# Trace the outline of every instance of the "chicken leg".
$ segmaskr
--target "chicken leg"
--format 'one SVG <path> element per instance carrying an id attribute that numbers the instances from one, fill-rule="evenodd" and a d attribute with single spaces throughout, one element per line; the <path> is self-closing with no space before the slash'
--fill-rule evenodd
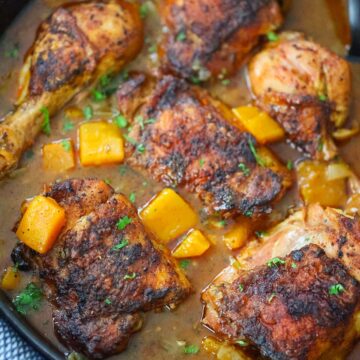
<path id="1" fill-rule="evenodd" d="M 134 58 L 141 48 L 143 36 L 143 29 L 137 6 L 121 0 L 111 0 L 106 2 L 99 2 L 95 1 L 66 5 L 55 10 L 53 14 L 40 25 L 35 42 L 29 51 L 20 74 L 20 93 L 15 111 L 7 115 L 0 125 L 0 178 L 16 167 L 23 151 L 33 143 L 36 137 L 41 130 L 44 119 L 42 112 L 47 111 L 50 116 L 54 114 L 77 94 L 82 89 L 97 81 L 102 75 L 119 71 L 127 62 Z"/>

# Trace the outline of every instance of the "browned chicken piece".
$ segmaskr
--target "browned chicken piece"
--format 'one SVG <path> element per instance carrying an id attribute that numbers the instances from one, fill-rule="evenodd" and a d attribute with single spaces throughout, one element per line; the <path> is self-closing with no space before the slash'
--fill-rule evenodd
<path id="1" fill-rule="evenodd" d="M 83 89 L 95 83 L 102 75 L 117 72 L 138 53 L 142 45 L 143 30 L 137 6 L 122 0 L 111 0 L 103 2 L 93 1 L 69 4 L 57 9 L 51 16 L 40 25 L 36 39 L 25 60 L 20 76 L 20 94 L 15 111 L 6 116 L 0 124 L 0 178 L 17 165 L 23 151 L 33 143 L 44 123 L 44 112 L 48 111 L 50 116 L 55 113 Z"/>
<path id="2" fill-rule="evenodd" d="M 131 335 L 142 327 L 142 312 L 167 307 L 175 308 L 191 291 L 190 284 L 169 253 L 148 235 L 137 215 L 137 211 L 123 195 L 114 193 L 113 189 L 102 181 L 94 180 L 80 180 L 76 179 L 54 184 L 45 195 L 54 199 L 65 209 L 67 222 L 54 247 L 46 255 L 40 255 L 22 245 L 17 254 L 28 261 L 44 281 L 46 294 L 54 307 L 53 317 L 55 330 L 61 341 L 70 347 L 94 359 L 101 359 L 124 350 Z"/>
<path id="3" fill-rule="evenodd" d="M 203 203 L 208 214 L 220 214 L 226 217 L 238 214 L 250 216 L 269 212 L 273 203 L 281 198 L 291 183 L 291 177 L 289 173 L 266 148 L 258 147 L 255 139 L 248 133 L 242 132 L 230 124 L 226 119 L 230 112 L 226 107 L 213 99 L 202 89 L 191 86 L 183 80 L 170 76 L 166 76 L 155 82 L 141 74 L 135 76 L 121 86 L 118 92 L 119 110 L 131 121 L 132 125 L 126 137 L 127 141 L 126 151 L 128 164 L 137 168 L 146 170 L 152 177 L 168 186 L 175 187 L 179 186 L 196 195 Z"/>
<path id="4" fill-rule="evenodd" d="M 206 303 L 203 323 L 222 338 L 234 343 L 239 340 L 245 341 L 267 358 L 276 360 L 281 359 L 307 360 L 329 358 L 344 359 L 354 342 L 360 335 L 356 322 L 359 316 L 360 294 L 360 222 L 358 217 L 351 218 L 334 209 L 323 209 L 318 205 L 313 205 L 299 211 L 271 230 L 261 242 L 254 240 L 242 252 L 235 263 L 223 270 L 202 294 L 202 300 Z"/>
<path id="5" fill-rule="evenodd" d="M 252 59 L 249 65 L 249 82 L 257 104 L 279 122 L 286 132 L 290 141 L 299 149 L 314 158 L 327 160 L 335 156 L 337 151 L 327 131 L 330 121 L 337 127 L 341 126 L 348 117 L 351 88 L 351 76 L 349 63 L 334 53 L 318 44 L 306 39 L 302 33 L 283 32 L 277 41 L 269 42 L 265 48 Z"/>
<path id="6" fill-rule="evenodd" d="M 277 1 L 273 0 L 167 0 L 158 7 L 168 29 L 163 42 L 161 52 L 165 63 L 165 67 L 183 77 L 192 79 L 196 81 L 206 81 L 213 75 L 227 76 L 237 70 L 244 61 L 249 52 L 257 45 L 261 36 L 279 27 L 283 20 L 280 8 Z"/>

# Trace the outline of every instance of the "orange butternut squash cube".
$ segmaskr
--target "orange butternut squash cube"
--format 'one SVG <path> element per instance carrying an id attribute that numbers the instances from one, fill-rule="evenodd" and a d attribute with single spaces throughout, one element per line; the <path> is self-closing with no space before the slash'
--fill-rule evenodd
<path id="1" fill-rule="evenodd" d="M 173 252 L 173 256 L 176 258 L 182 258 L 195 257 L 200 256 L 207 251 L 210 246 L 210 242 L 207 239 L 202 233 L 202 232 L 196 229 L 191 231 L 180 244 Z"/>
<path id="2" fill-rule="evenodd" d="M 86 166 L 91 165 L 98 165 L 116 163 L 121 163 L 124 158 L 124 143 L 119 129 L 116 125 L 101 121 L 84 123 L 80 126 L 79 134 L 80 144 L 80 158 L 81 164 Z"/>
<path id="3" fill-rule="evenodd" d="M 172 189 L 166 188 L 161 191 L 140 213 L 140 217 L 147 228 L 156 235 L 159 240 L 165 243 L 167 243 L 186 232 L 198 223 L 198 218 L 196 213 L 186 201 Z"/>
<path id="4" fill-rule="evenodd" d="M 234 250 L 239 248 L 243 246 L 250 235 L 251 229 L 249 221 L 245 219 L 241 219 L 241 221 L 240 222 L 235 224 L 230 231 L 223 235 L 223 240 L 228 248 L 231 250 Z"/>
<path id="5" fill-rule="evenodd" d="M 9 266 L 6 270 L 2 279 L 1 283 L 1 287 L 6 290 L 12 290 L 16 289 L 19 285 L 20 281 L 20 274 L 18 270 L 18 269 L 13 266 Z"/>
<path id="6" fill-rule="evenodd" d="M 232 109 L 234 114 L 235 114 L 236 118 L 235 124 L 241 129 L 245 129 L 253 135 L 259 143 L 264 144 L 278 141 L 284 138 L 285 133 L 281 126 L 265 112 L 262 111 L 256 107 L 252 106 L 243 106 Z"/>
<path id="7" fill-rule="evenodd" d="M 305 204 L 318 203 L 323 206 L 337 207 L 341 207 L 345 204 L 347 196 L 346 193 L 346 180 L 345 178 L 330 180 L 327 177 L 328 164 L 321 162 L 308 160 L 300 163 L 297 167 L 297 175 L 300 192 Z"/>
<path id="8" fill-rule="evenodd" d="M 73 143 L 70 139 L 65 139 L 60 141 L 44 145 L 42 151 L 43 165 L 44 169 L 51 171 L 62 172 L 69 170 L 75 167 L 75 159 Z"/>
<path id="9" fill-rule="evenodd" d="M 19 224 L 16 234 L 21 241 L 34 250 L 42 254 L 46 253 L 47 251 L 51 249 L 55 241 L 66 221 L 65 215 L 65 211 L 54 199 L 40 195 L 34 198 L 29 204 Z"/>

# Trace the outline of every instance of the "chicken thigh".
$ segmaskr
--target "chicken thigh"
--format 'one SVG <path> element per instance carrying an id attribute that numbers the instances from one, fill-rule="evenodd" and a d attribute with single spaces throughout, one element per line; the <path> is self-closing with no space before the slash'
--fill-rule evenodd
<path id="1" fill-rule="evenodd" d="M 351 80 L 350 67 L 348 62 L 326 48 L 305 38 L 304 34 L 292 32 L 283 32 L 276 41 L 269 42 L 266 47 L 253 58 L 249 64 L 249 82 L 257 105 L 270 114 L 284 129 L 292 143 L 310 157 L 328 160 L 335 156 L 337 151 L 327 131 L 327 127 L 331 122 L 337 127 L 341 126 L 348 117 L 351 88 Z"/>
<path id="2" fill-rule="evenodd" d="M 208 80 L 212 75 L 218 75 L 227 76 L 239 68 L 247 55 L 257 44 L 261 36 L 279 27 L 282 23 L 282 16 L 279 4 L 274 0 L 166 0 L 159 9 L 165 23 L 169 30 L 165 35 L 162 52 L 165 67 L 183 77 L 198 81 Z"/>

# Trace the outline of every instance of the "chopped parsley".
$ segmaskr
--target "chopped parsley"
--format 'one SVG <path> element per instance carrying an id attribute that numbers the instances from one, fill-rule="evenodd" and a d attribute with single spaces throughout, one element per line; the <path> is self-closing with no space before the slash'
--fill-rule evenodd
<path id="1" fill-rule="evenodd" d="M 185 41 L 187 37 L 186 36 L 186 32 L 182 30 L 182 31 L 179 32 L 176 37 L 176 41 L 181 42 Z"/>
<path id="2" fill-rule="evenodd" d="M 202 82 L 201 81 L 200 78 L 195 76 L 191 76 L 191 77 L 190 79 L 193 84 L 198 85 Z"/>
<path id="3" fill-rule="evenodd" d="M 144 121 L 143 117 L 139 115 L 140 116 L 136 116 L 135 119 L 135 120 L 139 125 L 142 130 L 144 129 Z"/>
<path id="4" fill-rule="evenodd" d="M 322 151 L 324 146 L 323 140 L 321 137 L 318 142 L 317 150 L 320 151 Z"/>
<path id="5" fill-rule="evenodd" d="M 318 97 L 320 101 L 325 102 L 323 101 L 327 101 L 328 98 L 327 97 L 325 94 L 320 94 Z"/>
<path id="6" fill-rule="evenodd" d="M 240 346 L 244 347 L 248 346 L 248 342 L 244 340 L 236 340 L 238 341 L 234 342 Z"/>
<path id="7" fill-rule="evenodd" d="M 127 120 L 126 119 L 123 115 L 117 115 L 114 120 L 116 124 L 119 128 L 126 128 L 128 124 Z"/>
<path id="8" fill-rule="evenodd" d="M 121 166 L 120 165 L 119 170 L 120 175 L 125 175 L 127 171 L 127 168 L 125 166 Z"/>
<path id="9" fill-rule="evenodd" d="M 281 265 L 285 264 L 285 261 L 284 260 L 277 257 L 270 259 L 267 263 L 268 267 L 278 267 L 276 266 Z"/>
<path id="10" fill-rule="evenodd" d="M 280 38 L 279 37 L 275 32 L 271 31 L 266 34 L 268 40 L 274 42 L 272 41 L 276 41 Z"/>
<path id="11" fill-rule="evenodd" d="M 137 193 L 133 192 L 129 195 L 129 199 L 131 203 L 135 203 L 136 199 L 136 194 Z"/>
<path id="12" fill-rule="evenodd" d="M 187 269 L 191 262 L 189 259 L 184 259 L 180 261 L 179 264 L 180 267 L 185 270 Z"/>
<path id="13" fill-rule="evenodd" d="M 83 114 L 85 119 L 88 120 L 92 119 L 93 115 L 93 110 L 91 106 L 90 105 L 86 105 L 88 106 L 85 106 L 83 110 Z"/>
<path id="14" fill-rule="evenodd" d="M 238 166 L 238 167 L 243 173 L 246 177 L 250 175 L 250 169 L 245 165 L 247 164 L 241 163 Z"/>
<path id="15" fill-rule="evenodd" d="M 262 166 L 263 168 L 265 165 L 265 164 L 263 160 L 259 155 L 252 140 L 250 139 L 249 138 L 248 142 L 250 149 L 258 165 Z"/>
<path id="16" fill-rule="evenodd" d="M 231 81 L 228 79 L 223 79 L 221 82 L 222 85 L 224 86 L 228 86 L 229 85 Z"/>
<path id="17" fill-rule="evenodd" d="M 106 178 L 103 180 L 107 185 L 110 185 L 112 181 L 110 180 L 112 179 Z"/>
<path id="18" fill-rule="evenodd" d="M 143 153 L 145 152 L 145 148 L 144 144 L 141 144 L 141 143 L 137 145 L 136 149 L 139 153 Z"/>
<path id="19" fill-rule="evenodd" d="M 265 231 L 255 231 L 255 233 L 256 237 L 261 238 L 265 238 L 263 237 L 267 236 L 267 232 Z"/>
<path id="20" fill-rule="evenodd" d="M 127 246 L 129 243 L 129 241 L 125 239 L 124 238 L 121 242 L 113 246 L 111 250 L 116 251 L 120 250 Z"/>
<path id="21" fill-rule="evenodd" d="M 155 43 L 151 45 L 148 47 L 148 51 L 151 55 L 152 54 L 157 52 L 157 44 Z"/>
<path id="22" fill-rule="evenodd" d="M 49 136 L 51 132 L 50 121 L 50 116 L 49 111 L 47 107 L 42 107 L 40 110 L 43 115 L 43 121 L 41 125 L 41 128 L 42 132 L 48 136 Z"/>
<path id="23" fill-rule="evenodd" d="M 19 44 L 17 43 L 10 49 L 6 50 L 4 54 L 6 56 L 4 57 L 15 59 L 19 57 Z"/>
<path id="24" fill-rule="evenodd" d="M 125 280 L 132 280 L 136 278 L 137 274 L 134 272 L 130 274 L 126 274 L 123 278 Z"/>
<path id="25" fill-rule="evenodd" d="M 193 355 L 198 353 L 200 349 L 199 350 L 199 346 L 195 345 L 185 345 L 183 350 L 185 354 Z"/>
<path id="26" fill-rule="evenodd" d="M 220 220 L 217 222 L 217 224 L 218 226 L 222 228 L 226 226 L 227 225 L 227 221 L 224 219 Z"/>
<path id="27" fill-rule="evenodd" d="M 105 100 L 107 96 L 106 95 L 103 91 L 96 89 L 92 89 L 91 93 L 93 101 L 98 102 Z"/>
<path id="28" fill-rule="evenodd" d="M 156 122 L 156 119 L 154 118 L 150 118 L 146 120 L 145 119 L 145 124 L 152 124 Z"/>
<path id="29" fill-rule="evenodd" d="M 297 268 L 297 264 L 294 262 L 292 262 L 291 265 L 292 268 L 296 269 Z"/>
<path id="30" fill-rule="evenodd" d="M 145 3 L 144 3 L 140 6 L 139 10 L 141 19 L 142 18 L 144 18 L 148 15 L 149 11 L 149 8 L 147 4 Z"/>
<path id="31" fill-rule="evenodd" d="M 65 118 L 62 129 L 64 133 L 68 132 L 74 129 L 74 125 L 72 121 L 67 118 Z"/>
<path id="32" fill-rule="evenodd" d="M 30 310 L 38 310 L 40 306 L 42 299 L 43 295 L 42 290 L 34 283 L 32 282 L 27 285 L 25 289 L 21 292 L 13 299 L 13 303 L 17 311 L 25 316 Z"/>
<path id="33" fill-rule="evenodd" d="M 332 295 L 339 295 L 345 291 L 345 289 L 343 285 L 339 283 L 337 284 L 331 285 L 329 288 L 329 294 Z"/>
<path id="34" fill-rule="evenodd" d="M 109 85 L 111 81 L 111 79 L 110 75 L 104 75 L 99 79 L 99 83 L 101 87 L 105 87 Z"/>
<path id="35" fill-rule="evenodd" d="M 246 211 L 245 211 L 244 215 L 247 217 L 252 217 L 253 213 L 253 210 L 248 210 Z"/>
<path id="36" fill-rule="evenodd" d="M 71 149 L 71 144 L 70 140 L 66 139 L 65 139 L 61 141 L 61 144 L 63 148 L 67 151 L 70 151 Z"/>
<path id="37" fill-rule="evenodd" d="M 132 219 L 127 216 L 123 216 L 125 217 L 120 218 L 117 223 L 116 225 L 119 230 L 124 230 L 128 224 L 132 223 Z"/>
<path id="38" fill-rule="evenodd" d="M 133 138 L 129 136 L 126 134 L 124 134 L 124 136 L 127 142 L 128 142 L 133 145 L 137 145 L 137 141 Z"/>
<path id="39" fill-rule="evenodd" d="M 244 287 L 241 283 L 238 287 L 239 291 L 242 292 L 244 291 Z"/>
<path id="40" fill-rule="evenodd" d="M 205 162 L 205 160 L 204 159 L 200 159 L 199 162 L 200 168 L 202 168 L 204 166 Z"/>
<path id="41" fill-rule="evenodd" d="M 294 169 L 294 165 L 293 161 L 289 160 L 288 159 L 287 166 L 288 171 L 289 170 L 293 170 Z"/>
<path id="42" fill-rule="evenodd" d="M 111 305 L 112 303 L 112 301 L 108 298 L 106 298 L 104 302 L 106 305 Z"/>

